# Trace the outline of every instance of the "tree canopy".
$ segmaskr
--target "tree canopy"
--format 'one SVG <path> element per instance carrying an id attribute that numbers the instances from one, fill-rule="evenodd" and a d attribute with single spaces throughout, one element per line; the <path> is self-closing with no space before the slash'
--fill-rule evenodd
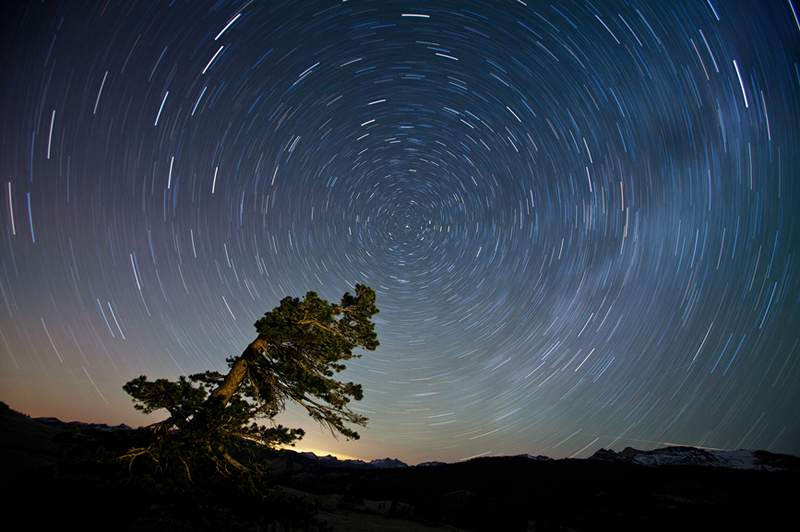
<path id="1" fill-rule="evenodd" d="M 254 445 L 271 447 L 292 444 L 304 435 L 303 429 L 288 428 L 275 423 L 274 417 L 285 408 L 287 401 L 292 401 L 305 408 L 311 418 L 348 439 L 360 438 L 353 426 L 366 426 L 367 418 L 351 410 L 349 402 L 363 398 L 361 385 L 350 382 L 340 382 L 335 375 L 345 369 L 345 361 L 360 356 L 354 349 L 374 350 L 379 344 L 372 319 L 377 312 L 374 289 L 357 283 L 354 296 L 346 292 L 338 303 L 330 303 L 311 291 L 302 299 L 285 296 L 278 306 L 263 315 L 255 324 L 257 336 L 240 355 L 227 358 L 228 374 L 212 371 L 181 377 L 176 381 L 158 379 L 151 381 L 143 375 L 126 383 L 123 388 L 133 398 L 135 408 L 147 414 L 165 409 L 169 416 L 165 420 L 149 426 L 150 436 L 142 446 L 132 448 L 123 457 L 132 465 L 139 457 L 147 457 L 158 471 L 179 471 L 190 481 L 197 470 L 225 475 L 258 473 L 258 466 L 247 461 L 248 451 Z"/>

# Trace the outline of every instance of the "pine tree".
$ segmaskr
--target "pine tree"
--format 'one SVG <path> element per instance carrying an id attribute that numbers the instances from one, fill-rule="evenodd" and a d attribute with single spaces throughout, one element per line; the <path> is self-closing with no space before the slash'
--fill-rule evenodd
<path id="1" fill-rule="evenodd" d="M 150 381 L 144 375 L 130 381 L 122 388 L 133 397 L 135 409 L 148 413 L 164 409 L 170 414 L 166 420 L 150 425 L 146 444 L 130 449 L 123 457 L 131 465 L 141 457 L 149 458 L 156 471 L 173 475 L 177 472 L 190 481 L 197 471 L 229 477 L 243 475 L 251 479 L 261 474 L 257 464 L 247 460 L 250 451 L 261 446 L 274 447 L 292 444 L 303 436 L 303 430 L 287 428 L 274 422 L 274 417 L 284 409 L 288 400 L 303 406 L 312 419 L 349 439 L 358 439 L 359 435 L 350 425 L 366 426 L 367 418 L 349 409 L 350 400 L 362 400 L 363 394 L 360 384 L 337 381 L 335 374 L 345 369 L 344 361 L 360 356 L 352 351 L 356 348 L 374 350 L 379 344 L 371 319 L 377 312 L 374 289 L 357 283 L 355 294 L 345 293 L 337 305 L 324 300 L 314 292 L 308 292 L 303 300 L 287 297 L 255 323 L 257 336 L 239 356 L 227 358 L 229 369 L 226 375 L 213 371 L 181 377 L 176 381 L 161 379 Z M 267 420 L 268 426 L 257 422 Z"/>

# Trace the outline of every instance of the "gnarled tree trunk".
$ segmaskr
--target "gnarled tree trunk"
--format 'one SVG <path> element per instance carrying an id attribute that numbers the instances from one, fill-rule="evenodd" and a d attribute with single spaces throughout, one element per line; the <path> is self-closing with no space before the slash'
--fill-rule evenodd
<path id="1" fill-rule="evenodd" d="M 217 400 L 221 400 L 223 405 L 227 405 L 230 400 L 246 376 L 248 362 L 261 354 L 266 349 L 267 341 L 259 337 L 248 345 L 240 356 L 236 360 L 226 376 L 222 384 L 210 393 L 208 401 Z"/>
<path id="2" fill-rule="evenodd" d="M 208 429 L 210 411 L 219 408 L 224 408 L 230 401 L 247 375 L 248 363 L 258 357 L 267 346 L 267 341 L 261 338 L 257 338 L 247 346 L 235 361 L 222 383 L 215 389 L 211 393 L 197 413 L 191 420 L 190 424 L 195 430 L 204 431 Z"/>

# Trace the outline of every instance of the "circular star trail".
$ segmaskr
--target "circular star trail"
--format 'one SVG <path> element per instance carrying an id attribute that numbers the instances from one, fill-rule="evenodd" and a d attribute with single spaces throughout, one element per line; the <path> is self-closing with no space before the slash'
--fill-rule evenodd
<path id="1" fill-rule="evenodd" d="M 35 2 L 3 6 L 0 173 L 2 192 L 0 272 L 0 393 L 12 406 L 34 415 L 143 424 L 120 386 L 137 375 L 168 377 L 225 367 L 224 357 L 239 353 L 254 335 L 253 322 L 285 296 L 313 290 L 332 300 L 361 281 L 377 289 L 380 348 L 350 363 L 345 377 L 364 384 L 366 398 L 355 407 L 371 419 L 359 442 L 335 441 L 294 408 L 280 421 L 310 430 L 302 445 L 363 457 L 394 456 L 410 461 L 521 453 L 586 457 L 599 448 L 677 444 L 800 453 L 800 424 L 794 410 L 800 399 L 800 185 L 800 23 L 795 1 L 734 2 L 304 1 L 291 2 Z"/>

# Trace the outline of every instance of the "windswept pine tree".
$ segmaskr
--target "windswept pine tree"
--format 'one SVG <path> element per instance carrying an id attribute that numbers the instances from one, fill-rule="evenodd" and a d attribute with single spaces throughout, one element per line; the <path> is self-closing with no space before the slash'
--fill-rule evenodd
<path id="1" fill-rule="evenodd" d="M 357 283 L 354 296 L 346 292 L 337 305 L 324 300 L 314 292 L 308 292 L 303 299 L 287 297 L 255 323 L 257 336 L 240 355 L 227 359 L 229 369 L 226 375 L 213 371 L 181 377 L 176 381 L 161 379 L 151 381 L 143 375 L 124 384 L 124 390 L 133 397 L 136 409 L 149 413 L 164 409 L 170 414 L 166 420 L 150 425 L 146 444 L 130 449 L 123 457 L 132 465 L 141 458 L 149 459 L 155 470 L 191 480 L 197 471 L 226 476 L 242 475 L 252 479 L 261 472 L 256 464 L 244 459 L 254 444 L 270 447 L 291 444 L 305 435 L 302 429 L 291 429 L 275 423 L 274 419 L 290 400 L 305 408 L 310 417 L 349 439 L 360 438 L 352 426 L 366 426 L 367 418 L 350 410 L 349 401 L 362 399 L 363 393 L 360 384 L 336 380 L 335 374 L 345 369 L 345 361 L 361 355 L 352 351 L 357 348 L 373 350 L 379 345 L 372 318 L 377 312 L 374 289 Z"/>

